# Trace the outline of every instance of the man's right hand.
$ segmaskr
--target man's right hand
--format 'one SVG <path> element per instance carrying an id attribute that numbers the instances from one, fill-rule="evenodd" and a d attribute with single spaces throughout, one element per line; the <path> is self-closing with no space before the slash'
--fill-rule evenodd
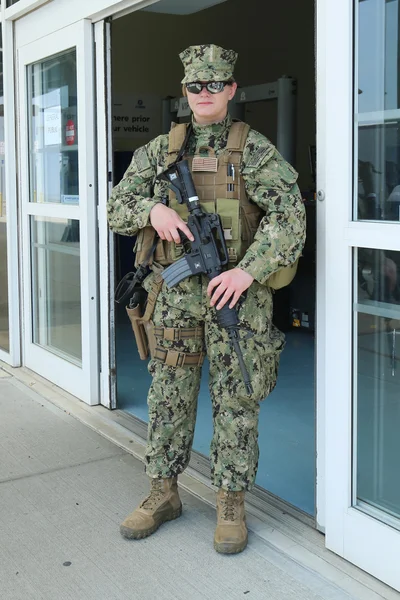
<path id="1" fill-rule="evenodd" d="M 170 242 L 174 241 L 179 244 L 181 242 L 178 230 L 181 230 L 191 241 L 195 240 L 187 225 L 181 218 L 176 211 L 168 207 L 161 203 L 157 203 L 150 211 L 150 220 L 151 224 L 162 240 L 166 240 Z"/>

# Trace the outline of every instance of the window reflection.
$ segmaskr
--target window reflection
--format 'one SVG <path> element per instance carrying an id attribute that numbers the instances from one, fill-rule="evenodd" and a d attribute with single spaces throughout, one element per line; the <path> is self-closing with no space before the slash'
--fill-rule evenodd
<path id="1" fill-rule="evenodd" d="M 33 340 L 37 344 L 68 361 L 81 366 L 82 353 L 81 330 L 80 250 L 79 237 L 79 220 L 44 217 L 31 217 L 32 271 Z"/>
<path id="2" fill-rule="evenodd" d="M 400 221 L 400 148 L 399 123 L 360 127 L 358 133 L 359 150 L 358 155 L 358 220 L 373 220 Z"/>
<path id="3" fill-rule="evenodd" d="M 363 248 L 359 248 L 358 253 L 358 301 L 362 303 L 369 303 L 373 301 L 375 307 L 377 302 L 391 304 L 400 304 L 400 253 L 396 251 L 391 251 Z"/>
<path id="4" fill-rule="evenodd" d="M 399 0 L 360 0 L 357 4 L 357 27 L 358 31 L 356 85 L 357 90 L 355 112 L 356 169 L 358 173 L 358 181 L 356 195 L 355 218 L 359 220 L 371 220 L 400 221 L 400 93 L 398 71 L 398 64 L 400 60 L 399 47 Z"/>
<path id="5" fill-rule="evenodd" d="M 32 202 L 45 202 L 71 204 L 79 204 L 78 157 L 77 81 L 76 76 L 76 50 L 71 50 L 35 64 L 29 68 L 29 85 L 31 101 L 29 140 L 30 168 L 30 198 Z"/>
<path id="6" fill-rule="evenodd" d="M 355 503 L 364 510 L 369 511 L 379 509 L 379 518 L 385 521 L 400 517 L 400 483 L 398 457 L 400 453 L 400 438 L 398 434 L 400 427 L 400 252 L 372 249 L 358 248 L 356 263 L 357 283 L 355 310 L 355 320 L 356 334 L 355 351 L 356 365 L 354 415 L 355 413 L 356 465 L 356 494 Z"/>

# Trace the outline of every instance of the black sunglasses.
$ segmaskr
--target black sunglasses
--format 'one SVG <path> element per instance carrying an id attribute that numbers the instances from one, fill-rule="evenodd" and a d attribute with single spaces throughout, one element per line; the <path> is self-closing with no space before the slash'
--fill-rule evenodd
<path id="1" fill-rule="evenodd" d="M 200 94 L 204 87 L 212 94 L 215 94 L 219 93 L 223 90 L 225 86 L 230 84 L 228 82 L 216 81 L 205 83 L 198 82 L 186 83 L 186 88 L 188 92 L 195 94 Z"/>

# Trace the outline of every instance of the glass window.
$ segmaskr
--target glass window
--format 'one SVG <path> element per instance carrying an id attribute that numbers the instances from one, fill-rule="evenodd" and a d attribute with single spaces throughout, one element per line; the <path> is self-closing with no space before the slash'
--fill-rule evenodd
<path id="1" fill-rule="evenodd" d="M 7 8 L 17 3 L 18 2 L 20 1 L 18 0 L 7 0 L 6 3 L 6 8 Z"/>
<path id="2" fill-rule="evenodd" d="M 76 53 L 75 49 L 32 65 L 28 70 L 28 83 L 31 111 L 29 122 L 30 191 L 30 202 L 75 204 L 79 204 L 78 151 L 77 92 L 76 69 Z"/>
<path id="3" fill-rule="evenodd" d="M 30 169 L 30 202 L 74 204 L 79 203 L 78 166 L 77 93 L 76 80 L 76 50 L 72 49 L 28 66 L 29 145 Z M 80 229 L 78 219 L 32 216 L 30 223 L 30 236 L 32 263 L 32 341 L 66 360 L 81 366 L 82 358 L 81 328 L 80 247 Z"/>
<path id="4" fill-rule="evenodd" d="M 400 413 L 400 252 L 360 248 L 355 253 L 355 342 L 354 354 L 355 358 L 354 432 L 355 436 L 355 504 L 378 518 L 387 522 L 393 519 L 395 526 L 400 515 Z"/>
<path id="5" fill-rule="evenodd" d="M 399 0 L 356 0 L 356 29 L 357 33 L 355 87 L 355 157 L 356 186 L 354 216 L 356 220 L 400 221 L 400 82 L 398 65 L 400 61 L 399 30 Z"/>
<path id="6" fill-rule="evenodd" d="M 3 86 L 3 49 L 1 23 L 0 26 L 0 348 L 9 352 L 9 322 L 8 289 L 7 250 L 7 220 L 5 190 L 5 166 L 4 137 L 4 109 Z"/>
<path id="7" fill-rule="evenodd" d="M 79 221 L 68 219 L 36 217 L 31 217 L 32 273 L 33 340 L 37 344 L 73 363 L 81 365 L 82 354 L 81 341 L 81 309 Z"/>

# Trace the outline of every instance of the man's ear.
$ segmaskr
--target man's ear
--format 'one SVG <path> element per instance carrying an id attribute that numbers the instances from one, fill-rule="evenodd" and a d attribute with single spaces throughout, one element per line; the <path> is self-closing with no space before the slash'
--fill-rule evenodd
<path id="1" fill-rule="evenodd" d="M 237 83 L 235 82 L 233 82 L 230 87 L 229 100 L 233 100 L 232 99 L 235 95 L 237 88 Z"/>

